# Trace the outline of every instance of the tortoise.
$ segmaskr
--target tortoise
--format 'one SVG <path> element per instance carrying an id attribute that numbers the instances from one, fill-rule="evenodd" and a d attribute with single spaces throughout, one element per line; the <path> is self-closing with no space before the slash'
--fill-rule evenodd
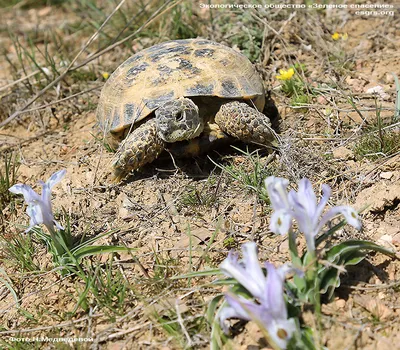
<path id="1" fill-rule="evenodd" d="M 250 61 L 244 55 L 229 47 L 212 41 L 202 39 L 171 40 L 145 49 L 135 54 L 119 66 L 106 82 L 102 90 L 97 110 L 98 125 L 112 148 L 117 149 L 113 164 L 115 181 L 121 180 L 131 172 L 156 159 L 164 149 L 169 149 L 174 154 L 186 156 L 196 155 L 207 149 L 217 140 L 235 138 L 245 142 L 268 144 L 275 138 L 269 118 L 261 112 L 264 107 L 266 98 L 262 80 Z"/>

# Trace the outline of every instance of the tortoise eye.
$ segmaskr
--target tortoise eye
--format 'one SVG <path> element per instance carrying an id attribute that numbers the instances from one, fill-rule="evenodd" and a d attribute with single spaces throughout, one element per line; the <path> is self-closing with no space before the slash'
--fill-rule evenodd
<path id="1" fill-rule="evenodd" d="M 178 112 L 176 119 L 178 122 L 182 122 L 185 118 L 185 112 L 180 112 L 179 114 Z"/>

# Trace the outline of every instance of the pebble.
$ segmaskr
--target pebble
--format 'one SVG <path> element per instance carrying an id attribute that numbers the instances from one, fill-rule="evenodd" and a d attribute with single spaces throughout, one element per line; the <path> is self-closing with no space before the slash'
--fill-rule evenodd
<path id="1" fill-rule="evenodd" d="M 336 306 L 339 308 L 344 308 L 346 304 L 346 301 L 344 299 L 340 299 L 336 301 Z"/>
<path id="2" fill-rule="evenodd" d="M 381 172 L 380 174 L 380 178 L 383 179 L 390 180 L 393 176 L 393 172 Z"/>

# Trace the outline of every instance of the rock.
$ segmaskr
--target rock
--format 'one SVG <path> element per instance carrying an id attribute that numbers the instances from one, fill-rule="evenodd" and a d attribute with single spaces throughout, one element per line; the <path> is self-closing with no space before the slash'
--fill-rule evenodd
<path id="1" fill-rule="evenodd" d="M 354 49 L 358 52 L 364 51 L 365 52 L 369 52 L 371 49 L 373 45 L 373 44 L 372 40 L 363 39 L 365 40 L 360 40 L 359 45 Z"/>
<path id="2" fill-rule="evenodd" d="M 361 191 L 356 198 L 355 205 L 354 203 L 355 208 L 359 210 L 365 208 L 367 205 L 366 211 L 371 212 L 381 212 L 385 210 L 385 208 L 393 206 L 395 202 L 400 200 L 400 183 L 393 183 L 387 184 L 382 181 L 374 185 Z"/>
<path id="3" fill-rule="evenodd" d="M 380 173 L 380 178 L 390 180 L 393 176 L 393 172 L 384 172 Z"/>
<path id="4" fill-rule="evenodd" d="M 336 301 L 336 307 L 339 308 L 344 308 L 346 304 L 346 301 L 344 299 L 340 299 Z"/>
<path id="5" fill-rule="evenodd" d="M 174 245 L 174 249 L 181 250 L 185 249 L 189 249 L 190 242 L 192 244 L 192 248 L 194 248 L 200 245 L 207 245 L 204 243 L 208 242 L 212 235 L 212 231 L 209 230 L 203 227 L 202 227 L 190 230 L 190 235 L 186 234 Z M 183 232 L 187 232 L 187 229 L 183 231 Z"/>
<path id="6" fill-rule="evenodd" d="M 46 7 L 45 7 L 38 11 L 37 13 L 39 17 L 43 17 L 49 15 L 52 9 L 52 7 L 48 6 Z"/>
<path id="7" fill-rule="evenodd" d="M 353 157 L 353 152 L 345 147 L 344 146 L 340 146 L 332 151 L 334 159 L 344 159 L 346 160 L 354 158 Z"/>
<path id="8" fill-rule="evenodd" d="M 118 208 L 118 217 L 122 219 L 123 220 L 128 221 L 132 220 L 134 215 L 130 209 L 132 207 L 132 203 L 129 198 L 125 193 L 120 193 L 117 198 Z"/>
<path id="9" fill-rule="evenodd" d="M 381 236 L 378 241 L 377 243 L 381 245 L 385 245 L 387 243 L 392 243 L 393 239 L 394 238 L 390 235 L 386 234 L 382 236 Z"/>
<path id="10" fill-rule="evenodd" d="M 324 98 L 326 97 L 321 95 L 317 97 L 317 101 L 319 104 L 326 105 L 328 102 L 326 98 Z"/>
<path id="11" fill-rule="evenodd" d="M 362 296 L 357 296 L 355 297 L 355 301 L 369 312 L 379 320 L 383 320 L 387 319 L 393 315 L 393 311 L 389 308 L 381 301 L 378 299 L 372 298 L 368 296 L 360 295 Z"/>
<path id="12" fill-rule="evenodd" d="M 394 83 L 394 76 L 390 73 L 386 73 L 385 78 L 385 80 L 386 84 L 390 84 Z"/>

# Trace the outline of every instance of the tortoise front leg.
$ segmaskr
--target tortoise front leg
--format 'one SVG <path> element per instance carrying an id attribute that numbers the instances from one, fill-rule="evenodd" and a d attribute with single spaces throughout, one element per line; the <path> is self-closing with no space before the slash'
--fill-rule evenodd
<path id="1" fill-rule="evenodd" d="M 164 149 L 165 145 L 164 141 L 158 136 L 155 119 L 151 119 L 140 126 L 127 136 L 122 142 L 115 155 L 115 160 L 113 161 L 114 175 L 114 181 L 118 182 L 127 176 L 130 172 L 138 169 L 147 163 L 154 161 Z"/>
<path id="2" fill-rule="evenodd" d="M 245 142 L 252 142 L 264 144 L 269 144 L 276 140 L 276 135 L 271 126 L 270 118 L 243 102 L 233 101 L 234 102 L 229 102 L 221 106 L 215 117 L 215 121 L 224 132 Z"/>

